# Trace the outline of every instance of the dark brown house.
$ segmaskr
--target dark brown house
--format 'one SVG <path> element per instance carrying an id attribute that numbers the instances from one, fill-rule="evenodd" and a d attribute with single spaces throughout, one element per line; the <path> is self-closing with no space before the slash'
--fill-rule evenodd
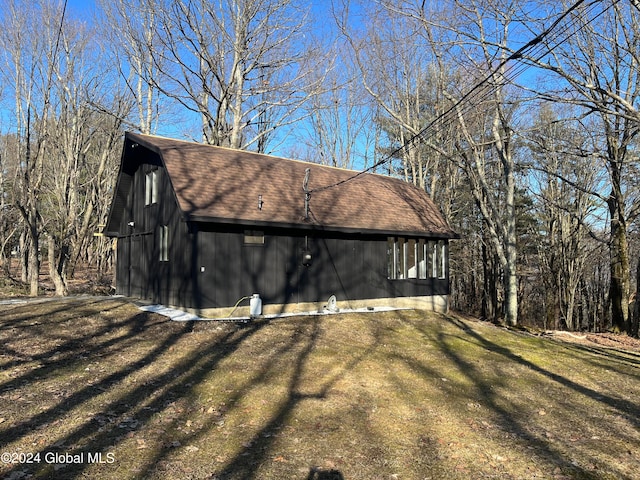
<path id="1" fill-rule="evenodd" d="M 153 136 L 126 133 L 119 175 L 105 233 L 117 238 L 116 293 L 197 311 L 202 315 L 222 315 L 244 298 L 259 293 L 266 313 L 319 308 L 334 294 L 340 307 L 407 306 L 445 310 L 448 304 L 448 241 L 456 236 L 425 192 L 397 179 L 281 158 Z"/>

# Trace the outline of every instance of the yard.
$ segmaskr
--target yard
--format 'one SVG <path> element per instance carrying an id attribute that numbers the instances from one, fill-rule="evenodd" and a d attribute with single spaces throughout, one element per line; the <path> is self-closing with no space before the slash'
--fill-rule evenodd
<path id="1" fill-rule="evenodd" d="M 0 474 L 6 478 L 195 479 L 516 479 L 540 478 L 625 479 L 640 478 L 640 356 L 638 352 L 565 342 L 504 329 L 458 316 L 415 311 L 300 317 L 240 324 L 205 322 L 178 323 L 138 309 L 124 299 L 78 297 L 70 299 L 0 305 Z"/>

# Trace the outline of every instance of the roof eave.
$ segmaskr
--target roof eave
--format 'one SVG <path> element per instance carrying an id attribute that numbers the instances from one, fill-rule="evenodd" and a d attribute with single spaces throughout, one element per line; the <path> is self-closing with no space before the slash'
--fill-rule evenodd
<path id="1" fill-rule="evenodd" d="M 337 226 L 314 224 L 316 223 L 306 223 L 278 222 L 214 217 L 199 215 L 188 215 L 186 220 L 198 223 L 211 223 L 231 225 L 244 225 L 250 227 L 293 229 L 301 230 L 331 232 L 351 234 L 397 236 L 417 237 L 447 239 L 459 239 L 460 235 L 455 232 L 411 231 L 404 230 L 372 229 Z"/>

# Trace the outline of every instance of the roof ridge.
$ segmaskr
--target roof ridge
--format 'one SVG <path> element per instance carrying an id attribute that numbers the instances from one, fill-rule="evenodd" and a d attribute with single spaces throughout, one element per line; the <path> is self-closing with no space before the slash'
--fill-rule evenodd
<path id="1" fill-rule="evenodd" d="M 198 147 L 208 147 L 225 150 L 233 152 L 240 152 L 252 155 L 259 156 L 311 165 L 311 166 L 324 168 L 356 174 L 361 174 L 376 175 L 382 177 L 403 181 L 402 179 L 379 173 L 373 172 L 369 172 L 365 170 L 357 170 L 349 168 L 330 165 L 278 155 L 251 151 L 229 147 L 208 144 L 191 140 L 177 139 L 160 135 L 150 134 L 145 134 L 128 131 L 127 134 L 142 137 L 149 137 L 174 142 L 178 142 L 192 145 Z"/>
<path id="2" fill-rule="evenodd" d="M 127 141 L 152 150 L 163 164 L 180 209 L 187 219 L 208 219 L 242 224 L 279 225 L 297 226 L 301 228 L 320 227 L 327 229 L 396 234 L 410 232 L 414 235 L 456 237 L 441 212 L 424 189 L 403 180 L 386 175 L 363 172 L 277 156 L 165 137 L 127 132 Z M 306 215 L 304 189 L 295 186 L 305 178 L 305 167 L 312 168 L 312 183 L 318 186 L 311 188 L 311 218 Z M 136 162 L 136 150 L 124 149 L 122 162 Z M 340 188 L 329 188 L 338 184 Z"/>

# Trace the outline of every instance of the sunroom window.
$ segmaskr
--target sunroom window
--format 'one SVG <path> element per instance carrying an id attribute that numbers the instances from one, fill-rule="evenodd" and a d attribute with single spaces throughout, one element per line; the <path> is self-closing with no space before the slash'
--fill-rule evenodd
<path id="1" fill-rule="evenodd" d="M 396 280 L 409 279 L 446 278 L 446 242 L 442 240 L 438 241 L 429 241 L 422 239 L 416 239 L 400 237 L 389 237 L 387 246 L 388 278 Z"/>

